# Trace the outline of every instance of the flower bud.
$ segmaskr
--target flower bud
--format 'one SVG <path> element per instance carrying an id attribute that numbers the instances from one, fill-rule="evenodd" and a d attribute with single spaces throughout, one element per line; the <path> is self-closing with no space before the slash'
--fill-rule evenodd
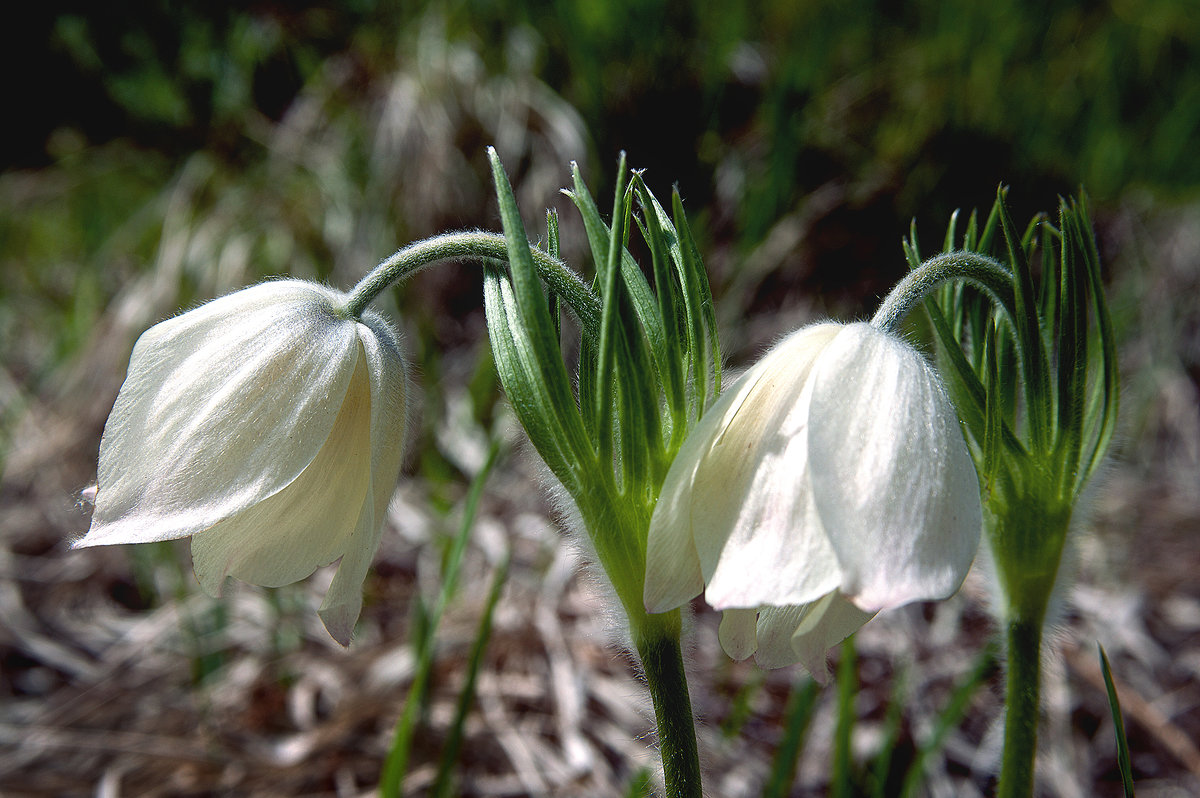
<path id="1" fill-rule="evenodd" d="M 90 529 L 76 546 L 140 543 L 190 537 L 195 573 L 204 590 L 216 596 L 227 576 L 272 588 L 304 579 L 317 568 L 342 559 L 319 612 L 332 637 L 347 645 L 361 608 L 362 583 L 380 541 L 386 511 L 399 472 L 406 418 L 407 376 L 396 333 L 382 317 L 368 312 L 359 321 L 344 314 L 345 295 L 317 284 L 282 279 L 243 289 L 156 325 L 140 336 L 100 445 L 95 509 Z"/>

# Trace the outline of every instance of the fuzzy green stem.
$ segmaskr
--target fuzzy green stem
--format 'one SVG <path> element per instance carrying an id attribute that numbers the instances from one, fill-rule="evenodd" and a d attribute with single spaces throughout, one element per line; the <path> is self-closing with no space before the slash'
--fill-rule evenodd
<path id="1" fill-rule="evenodd" d="M 507 243 L 504 235 L 484 232 L 458 232 L 440 235 L 408 245 L 381 262 L 352 289 L 344 311 L 349 317 L 358 318 L 375 298 L 390 285 L 407 278 L 426 267 L 440 261 L 462 261 L 483 260 L 508 262 Z M 598 335 L 601 303 L 584 282 L 560 261 L 532 245 L 530 251 L 539 274 L 552 291 L 563 299 L 579 319 L 585 334 L 593 339 Z"/>
<path id="2" fill-rule="evenodd" d="M 1003 758 L 997 794 L 997 798 L 1029 798 L 1033 792 L 1040 700 L 1040 648 L 1042 633 L 1042 619 L 1017 616 L 1007 621 L 1007 640 L 1006 709 Z"/>
<path id="3" fill-rule="evenodd" d="M 680 640 L 681 621 L 679 610 L 646 616 L 633 622 L 635 648 L 641 661 L 655 713 L 660 752 L 664 773 L 666 798 L 702 798 L 702 785 L 694 723 Z"/>
<path id="4" fill-rule="evenodd" d="M 973 252 L 959 251 L 935 256 L 911 271 L 892 290 L 884 300 L 871 321 L 872 326 L 889 333 L 898 333 L 903 319 L 938 286 L 947 281 L 960 280 L 974 284 L 994 299 L 1014 318 L 1016 309 L 1012 285 L 1012 273 L 996 260 Z"/>

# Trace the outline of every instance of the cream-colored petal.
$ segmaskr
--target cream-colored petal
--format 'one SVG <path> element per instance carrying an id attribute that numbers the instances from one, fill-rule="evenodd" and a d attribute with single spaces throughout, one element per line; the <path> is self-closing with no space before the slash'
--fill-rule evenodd
<path id="1" fill-rule="evenodd" d="M 643 598 L 646 610 L 651 613 L 665 612 L 683 605 L 702 592 L 704 588 L 703 576 L 692 535 L 689 498 L 698 462 L 698 451 L 701 447 L 700 436 L 711 438 L 713 429 L 703 430 L 703 421 L 692 431 L 669 469 L 649 525 Z"/>
<path id="2" fill-rule="evenodd" d="M 355 529 L 345 545 L 345 551 L 319 609 L 318 614 L 331 637 L 344 646 L 349 646 L 362 607 L 364 582 L 382 537 L 383 526 L 376 514 L 374 496 L 368 495 L 364 499 Z"/>
<path id="3" fill-rule="evenodd" d="M 211 302 L 150 328 L 136 343 L 124 384 L 106 426 L 100 449 L 96 506 L 89 534 L 76 545 L 146 542 L 182 537 L 204 530 L 251 508 L 294 482 L 329 439 L 357 362 L 355 323 L 332 312 L 339 294 L 317 285 L 292 280 L 262 283 Z"/>
<path id="4" fill-rule="evenodd" d="M 792 635 L 814 603 L 808 603 L 801 605 L 760 608 L 756 633 L 758 646 L 755 656 L 756 664 L 765 669 L 772 669 L 795 664 L 798 658 L 791 644 Z"/>
<path id="5" fill-rule="evenodd" d="M 873 613 L 864 613 L 834 590 L 813 602 L 797 606 L 763 608 L 760 612 L 757 632 L 759 645 L 755 661 L 763 668 L 770 669 L 800 663 L 820 684 L 827 684 L 829 676 L 826 660 L 828 650 L 845 639 L 873 617 Z"/>
<path id="6" fill-rule="evenodd" d="M 873 612 L 914 601 L 946 598 L 959 587 L 976 552 L 982 524 L 977 477 L 956 417 L 935 371 L 920 354 L 903 342 L 864 324 L 849 325 L 826 349 L 815 369 L 809 433 L 809 461 L 817 508 L 844 574 L 841 591 L 864 611 Z"/>
<path id="7" fill-rule="evenodd" d="M 821 684 L 827 684 L 829 677 L 827 658 L 828 651 L 854 633 L 874 617 L 874 613 L 864 612 L 835 591 L 811 605 L 795 628 L 790 641 L 796 660 Z"/>
<path id="8" fill-rule="evenodd" d="M 719 626 L 718 635 L 721 646 L 728 656 L 735 660 L 744 660 L 756 651 L 757 645 L 756 629 L 757 625 L 757 610 L 736 608 L 724 611 Z"/>
<path id="9" fill-rule="evenodd" d="M 718 398 L 689 433 L 668 470 L 649 524 L 647 546 L 647 569 L 643 597 L 647 611 L 653 613 L 664 612 L 680 606 L 701 593 L 704 588 L 704 578 L 696 552 L 694 537 L 693 499 L 697 472 L 728 417 L 735 412 L 747 392 L 746 375 Z"/>
<path id="10" fill-rule="evenodd" d="M 368 313 L 359 330 L 371 376 L 371 492 L 365 498 L 354 533 L 346 543 L 345 552 L 318 613 L 332 637 L 343 645 L 348 645 L 361 610 L 363 585 L 371 563 L 380 545 L 389 504 L 394 492 L 401 465 L 409 399 L 409 388 L 405 363 L 395 334 L 382 318 Z"/>
<path id="11" fill-rule="evenodd" d="M 745 375 L 753 380 L 735 413 L 730 414 L 698 469 L 691 501 L 697 551 L 707 580 L 706 599 L 716 609 L 796 604 L 812 600 L 841 584 L 835 555 L 822 531 L 807 477 L 808 378 L 814 363 L 841 325 L 823 324 L 803 328 L 779 344 Z"/>
<path id="12" fill-rule="evenodd" d="M 371 482 L 371 389 L 367 359 L 360 353 L 336 420 L 327 440 L 309 466 L 287 487 L 209 529 L 193 535 L 191 545 L 195 574 L 205 590 L 216 595 L 227 575 L 266 587 L 277 587 L 303 579 L 318 568 L 342 556 L 358 524 Z"/>

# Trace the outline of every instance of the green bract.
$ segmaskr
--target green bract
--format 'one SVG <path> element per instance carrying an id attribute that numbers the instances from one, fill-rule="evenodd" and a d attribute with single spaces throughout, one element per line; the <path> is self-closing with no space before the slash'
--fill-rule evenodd
<path id="1" fill-rule="evenodd" d="M 592 286 L 600 303 L 598 333 L 582 329 L 576 392 L 562 357 L 557 295 L 544 293 L 510 185 L 494 151 L 489 150 L 508 250 L 508 268 L 494 261 L 485 268 L 484 291 L 489 336 L 501 382 L 520 421 L 542 458 L 573 500 L 586 535 L 623 608 L 631 640 L 642 666 L 655 710 L 667 795 L 700 796 L 699 765 L 680 642 L 681 618 L 677 610 L 650 616 L 643 605 L 648 526 L 666 472 L 689 431 L 719 391 L 720 360 L 711 295 L 677 193 L 673 197 L 673 218 L 667 215 L 636 172 L 628 185 L 623 154 L 618 169 L 611 227 L 605 224 L 576 167 L 570 197 L 582 216 L 596 268 Z M 632 221 L 640 228 L 653 261 L 653 288 L 626 248 Z M 548 215 L 548 254 L 557 262 L 557 222 Z M 641 209 L 640 219 L 633 212 L 635 194 Z"/>
<path id="2" fill-rule="evenodd" d="M 991 548 L 1000 589 L 1007 650 L 1005 739 L 998 794 L 1005 798 L 1032 795 L 1039 703 L 1041 634 L 1077 501 L 1109 449 L 1118 416 L 1118 367 L 1112 329 L 1101 282 L 1099 260 L 1085 200 L 1061 201 L 1057 226 L 1038 217 L 1018 236 L 1001 192 L 981 231 L 972 213 L 959 251 L 955 251 L 956 227 L 953 217 L 945 238 L 945 254 L 921 265 L 915 235 L 904 245 L 915 275 L 943 262 L 975 262 L 1007 273 L 1007 281 L 988 281 L 983 294 L 957 283 L 942 287 L 925 302 L 936 335 L 943 373 L 964 423 L 982 484 L 985 534 Z"/>
<path id="3" fill-rule="evenodd" d="M 582 332 L 576 392 L 562 355 L 555 297 L 544 293 L 510 186 L 495 153 L 490 152 L 507 243 L 508 269 L 497 262 L 486 269 L 484 286 L 489 335 L 501 381 L 517 415 L 544 461 L 574 500 L 589 540 L 628 614 L 635 641 L 646 614 L 642 605 L 647 526 L 666 471 L 688 432 L 715 396 L 719 386 L 719 357 L 710 292 L 676 193 L 671 219 L 636 172 L 628 182 L 623 156 L 619 166 L 611 227 L 604 222 L 576 167 L 573 189 L 567 192 L 582 216 L 596 268 L 593 283 L 600 304 L 598 333 Z M 640 229 L 652 257 L 654 288 L 626 248 L 632 222 Z M 557 224 L 552 214 L 549 219 L 550 256 L 557 257 Z M 634 196 L 640 205 L 641 216 L 633 215 Z"/>
<path id="4" fill-rule="evenodd" d="M 1023 604 L 1008 610 L 1042 614 L 1054 583 L 1073 508 L 1085 486 L 1103 460 L 1115 428 L 1118 405 L 1118 371 L 1111 324 L 1101 282 L 1099 260 L 1085 201 L 1062 201 L 1057 225 L 1038 217 L 1018 236 L 1001 192 L 981 231 L 972 213 L 958 253 L 939 256 L 947 259 L 969 253 L 998 257 L 1011 278 L 999 302 L 961 283 L 943 286 L 924 303 L 937 336 L 940 365 L 966 429 L 983 486 L 986 528 L 1007 602 Z M 904 248 L 914 269 L 919 262 L 915 232 Z M 956 218 L 952 218 L 945 240 L 945 250 L 951 254 L 956 240 Z"/>

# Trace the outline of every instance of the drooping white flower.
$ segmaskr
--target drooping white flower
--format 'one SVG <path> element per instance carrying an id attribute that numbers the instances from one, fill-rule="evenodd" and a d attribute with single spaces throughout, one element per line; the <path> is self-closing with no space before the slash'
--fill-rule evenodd
<path id="1" fill-rule="evenodd" d="M 825 652 L 879 612 L 914 601 L 945 598 L 958 589 L 973 559 L 980 537 L 981 513 L 977 477 L 954 412 L 938 375 L 921 355 L 904 342 L 865 323 L 824 323 L 803 328 L 783 340 L 721 396 L 689 435 L 670 468 L 650 523 L 644 600 L 651 613 L 676 608 L 702 592 L 710 606 L 726 611 L 719 636 L 727 653 L 740 659 L 754 652 L 764 668 L 800 662 L 818 678 L 825 677 Z"/>
<path id="2" fill-rule="evenodd" d="M 190 538 L 195 574 L 204 589 L 215 596 L 228 576 L 271 588 L 292 583 L 342 558 L 319 613 L 331 636 L 347 645 L 361 608 L 363 581 L 380 541 L 385 513 L 399 473 L 406 418 L 407 376 L 396 333 L 382 317 L 368 312 L 358 321 L 342 312 L 346 296 L 329 288 L 295 279 L 266 282 L 217 299 L 150 328 L 136 342 L 125 380 L 105 427 L 100 447 L 95 508 L 90 528 L 76 547 Z"/>

